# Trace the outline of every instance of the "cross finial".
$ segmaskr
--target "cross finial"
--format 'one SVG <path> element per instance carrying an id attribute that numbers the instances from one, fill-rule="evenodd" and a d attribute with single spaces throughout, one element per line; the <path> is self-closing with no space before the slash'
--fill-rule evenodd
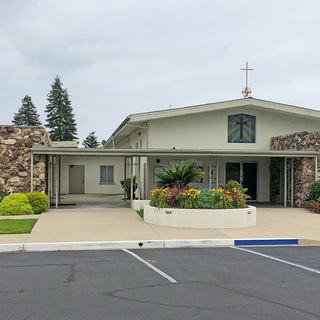
<path id="1" fill-rule="evenodd" d="M 250 88 L 248 86 L 248 71 L 252 71 L 254 69 L 249 69 L 248 66 L 248 62 L 246 62 L 246 68 L 244 69 L 242 68 L 241 70 L 246 70 L 246 85 L 245 89 L 243 89 L 242 93 L 244 98 L 246 98 L 250 97 L 252 92 Z"/>

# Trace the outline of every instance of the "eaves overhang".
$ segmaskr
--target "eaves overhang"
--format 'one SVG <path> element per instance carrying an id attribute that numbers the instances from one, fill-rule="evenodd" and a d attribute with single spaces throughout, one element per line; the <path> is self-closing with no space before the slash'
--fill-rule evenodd
<path id="1" fill-rule="evenodd" d="M 121 157 L 139 157 L 162 156 L 176 156 L 185 157 L 208 156 L 223 156 L 246 157 L 277 157 L 292 158 L 311 157 L 315 157 L 319 155 L 319 153 L 313 149 L 299 150 L 293 150 L 293 149 L 281 151 L 259 150 L 228 150 L 188 149 L 96 149 L 64 148 L 40 148 L 39 147 L 30 149 L 33 155 L 43 155 L 66 156 L 88 156 Z"/>

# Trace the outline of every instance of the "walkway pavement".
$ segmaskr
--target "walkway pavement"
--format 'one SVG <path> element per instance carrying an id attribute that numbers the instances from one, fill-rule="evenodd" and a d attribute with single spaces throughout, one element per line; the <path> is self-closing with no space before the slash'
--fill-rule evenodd
<path id="1" fill-rule="evenodd" d="M 104 209 L 100 208 L 84 209 L 78 208 L 76 209 L 51 209 L 40 216 L 31 234 L 9 235 L 0 235 L 0 246 L 4 244 L 26 244 L 57 243 L 55 244 L 82 242 L 106 242 L 131 241 L 139 243 L 144 241 L 155 242 L 169 240 L 178 240 L 182 239 L 185 241 L 197 239 L 208 239 L 212 240 L 235 239 L 276 238 L 299 238 L 299 244 L 320 245 L 320 215 L 312 213 L 304 209 L 298 208 L 257 208 L 257 226 L 247 228 L 225 229 L 201 229 L 183 228 L 163 227 L 145 223 L 131 208 L 116 208 Z"/>

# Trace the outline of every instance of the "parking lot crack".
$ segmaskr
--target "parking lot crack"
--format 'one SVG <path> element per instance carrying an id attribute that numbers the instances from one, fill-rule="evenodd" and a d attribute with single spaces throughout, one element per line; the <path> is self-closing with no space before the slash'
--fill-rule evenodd
<path id="1" fill-rule="evenodd" d="M 287 308 L 291 309 L 291 310 L 299 312 L 305 315 L 313 316 L 316 319 L 320 319 L 320 317 L 319 315 L 309 311 L 300 309 L 301 308 L 294 307 L 287 304 L 282 303 L 272 300 L 257 296 L 258 295 L 255 295 L 247 293 L 234 289 L 229 288 L 213 282 L 209 282 L 215 286 L 225 290 L 229 292 L 232 292 L 238 294 L 255 299 L 256 299 L 276 305 Z M 196 281 L 195 283 L 202 283 L 207 284 L 204 282 L 200 282 Z"/>
<path id="2" fill-rule="evenodd" d="M 63 282 L 68 285 L 70 284 L 70 283 L 75 281 L 76 267 L 76 266 L 77 265 L 74 264 L 70 265 L 70 271 L 67 275 L 67 277 L 65 281 Z"/>

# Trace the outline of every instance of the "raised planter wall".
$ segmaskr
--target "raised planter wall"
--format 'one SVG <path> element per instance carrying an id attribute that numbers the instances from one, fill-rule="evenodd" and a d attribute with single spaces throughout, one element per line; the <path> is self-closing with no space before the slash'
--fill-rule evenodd
<path id="1" fill-rule="evenodd" d="M 141 209 L 144 209 L 144 205 L 149 205 L 150 201 L 151 200 L 133 200 L 132 207 L 133 210 L 137 211 Z"/>
<path id="2" fill-rule="evenodd" d="M 254 226 L 256 225 L 256 208 L 252 206 L 248 206 L 247 208 L 239 209 L 184 209 L 168 208 L 160 209 L 145 204 L 144 209 L 144 220 L 148 223 L 164 226 L 171 227 L 196 228 L 244 228 Z"/>

